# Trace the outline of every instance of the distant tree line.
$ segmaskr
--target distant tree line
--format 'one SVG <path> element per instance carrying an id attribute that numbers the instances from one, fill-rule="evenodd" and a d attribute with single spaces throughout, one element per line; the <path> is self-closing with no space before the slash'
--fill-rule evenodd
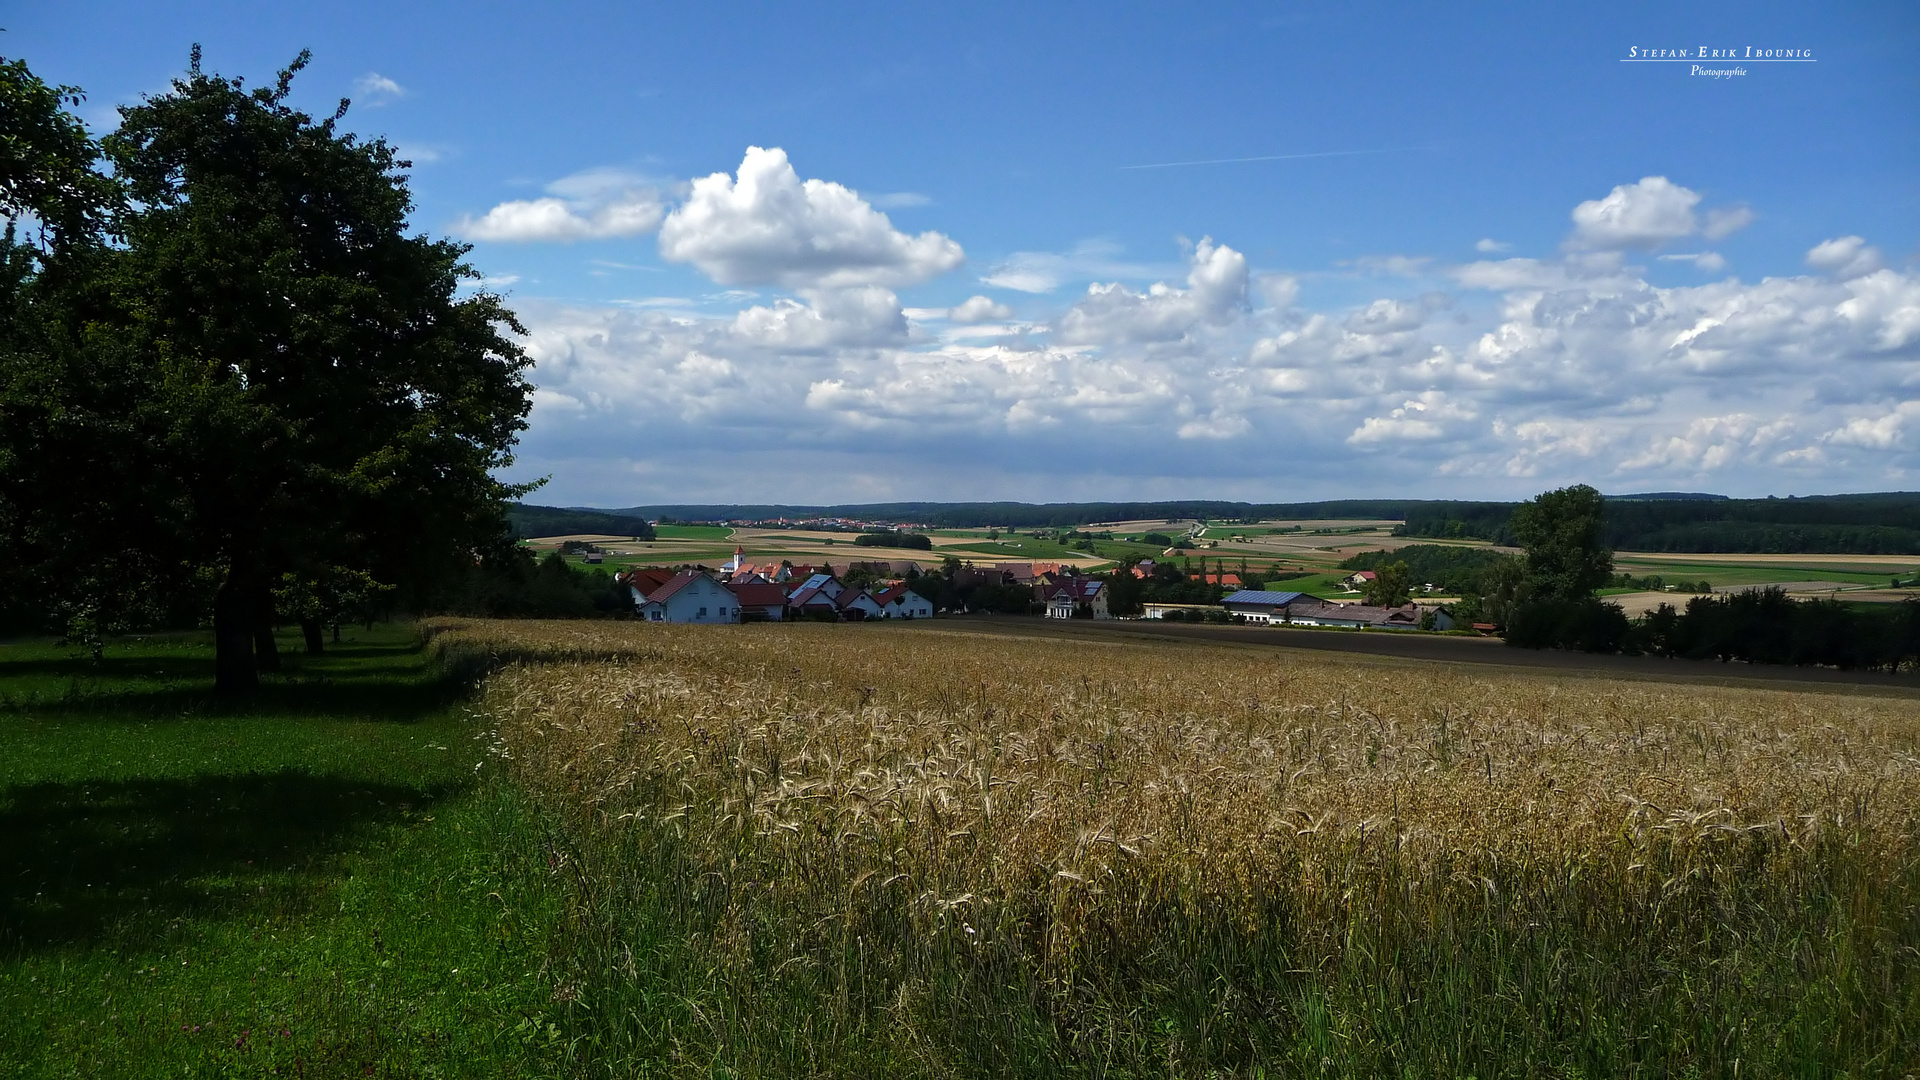
<path id="1" fill-rule="evenodd" d="M 1796 600 L 1776 588 L 1690 598 L 1683 609 L 1665 604 L 1638 619 L 1628 619 L 1618 605 L 1593 600 L 1520 604 L 1505 632 L 1507 642 L 1514 646 L 1798 666 L 1818 665 L 1848 670 L 1895 671 L 1920 664 L 1920 602 L 1908 601 L 1898 604 L 1852 604 L 1826 599 Z"/>
<path id="2" fill-rule="evenodd" d="M 1507 547 L 1518 543 L 1510 521 L 1519 504 L 1511 502 L 1434 500 L 1340 500 L 1266 504 L 1188 500 L 1184 501 L 1033 504 L 1010 502 L 960 503 L 913 502 L 816 506 L 762 505 L 675 505 L 603 511 L 609 516 L 657 520 L 712 521 L 823 517 L 909 521 L 941 528 L 1075 529 L 1089 522 L 1136 520 L 1197 520 L 1220 523 L 1294 519 L 1371 519 L 1397 521 L 1396 535 L 1418 538 L 1487 540 Z M 1686 493 L 1657 493 L 1606 500 L 1605 541 L 1616 549 L 1660 551 L 1827 553 L 1920 553 L 1920 492 L 1740 500 Z M 525 507 L 528 512 L 558 509 Z"/>
<path id="3" fill-rule="evenodd" d="M 614 513 L 533 506 L 512 502 L 506 509 L 506 517 L 514 535 L 520 538 L 545 537 L 581 534 L 596 534 L 634 537 L 641 540 L 653 540 L 656 534 L 653 526 L 646 518 Z"/>
<path id="4" fill-rule="evenodd" d="M 1512 557 L 1487 548 L 1444 545 L 1409 545 L 1393 551 L 1380 550 L 1359 553 L 1341 562 L 1340 568 L 1357 571 L 1378 569 L 1391 563 L 1406 562 L 1411 580 L 1419 584 L 1433 584 L 1452 594 L 1460 595 L 1483 592 L 1483 580 L 1488 569 Z"/>
<path id="5" fill-rule="evenodd" d="M 1345 500 L 1262 504 L 1209 500 L 1178 500 L 1155 502 L 1090 502 L 1039 504 L 1012 502 L 908 502 L 824 505 L 724 504 L 642 506 L 605 511 L 616 515 L 698 522 L 826 517 L 921 523 L 938 528 L 1077 528 L 1090 522 L 1193 519 L 1224 524 L 1281 518 L 1292 519 L 1356 518 L 1399 521 L 1415 500 Z"/>
<path id="6" fill-rule="evenodd" d="M 419 609 L 427 612 L 497 618 L 630 618 L 635 608 L 629 588 L 615 581 L 613 574 L 603 567 L 581 567 L 570 563 L 557 551 L 537 559 L 523 548 L 482 560 L 440 580 Z"/>
<path id="7" fill-rule="evenodd" d="M 1883 493 L 1782 499 L 1658 499 L 1606 501 L 1603 539 L 1613 549 L 1673 552 L 1920 554 L 1920 493 Z M 1394 531 L 1401 536 L 1485 540 L 1507 546 L 1519 542 L 1511 523 L 1516 504 L 1492 502 L 1408 503 L 1404 523 Z"/>
<path id="8" fill-rule="evenodd" d="M 875 530 L 861 533 L 852 542 L 858 546 L 890 547 L 917 550 L 932 550 L 933 546 L 931 538 L 927 535 L 897 530 Z"/>
<path id="9" fill-rule="evenodd" d="M 1514 646 L 1779 664 L 1893 671 L 1920 664 L 1920 601 L 1897 604 L 1849 604 L 1826 599 L 1795 600 L 1777 588 L 1691 598 L 1682 610 L 1666 603 L 1638 619 L 1629 619 L 1620 606 L 1597 598 L 1595 590 L 1620 579 L 1612 570 L 1612 551 L 1606 544 L 1606 502 L 1593 488 L 1580 485 L 1543 494 L 1517 508 L 1507 523 L 1525 552 L 1520 558 L 1500 557 L 1479 569 L 1476 587 L 1454 609 L 1456 619 L 1502 623 L 1506 642 Z"/>

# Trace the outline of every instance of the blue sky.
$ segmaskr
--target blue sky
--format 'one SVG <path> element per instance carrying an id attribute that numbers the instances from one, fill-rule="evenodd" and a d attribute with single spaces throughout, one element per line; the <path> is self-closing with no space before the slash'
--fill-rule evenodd
<path id="1" fill-rule="evenodd" d="M 1678 487 L 1751 495 L 1920 487 L 1920 11 L 1910 4 L 1468 5 L 965 5 L 936 10 L 856 7 L 414 4 L 79 4 L 7 14 L 0 50 L 90 94 L 83 114 L 104 130 L 115 106 L 164 89 L 200 41 L 208 69 L 263 81 L 303 47 L 315 53 L 296 95 L 317 112 L 350 95 L 354 130 L 391 139 L 412 158 L 417 227 L 474 243 L 473 264 L 525 319 L 541 391 L 513 478 L 552 477 L 537 501 L 611 506 L 663 502 L 1386 496 L 1516 497 L 1577 480 L 1615 491 Z M 1812 63 L 1694 58 L 1700 48 L 1810 50 Z M 1687 51 L 1679 63 L 1621 63 L 1647 48 Z"/>

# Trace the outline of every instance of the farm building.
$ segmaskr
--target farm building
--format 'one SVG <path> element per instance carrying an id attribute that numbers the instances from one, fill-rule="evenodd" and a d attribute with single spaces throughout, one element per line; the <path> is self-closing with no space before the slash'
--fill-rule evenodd
<path id="1" fill-rule="evenodd" d="M 1151 620 L 1164 620 L 1169 613 L 1180 612 L 1180 618 L 1190 618 L 1196 615 L 1202 615 L 1214 609 L 1209 605 L 1202 604 L 1163 602 L 1148 602 L 1143 604 L 1141 618 Z"/>
<path id="2" fill-rule="evenodd" d="M 1323 605 L 1325 601 L 1298 591 L 1284 592 L 1249 590 L 1240 590 L 1226 596 L 1222 602 L 1229 615 L 1241 617 L 1244 621 L 1261 623 L 1286 622 L 1290 611 Z"/>
<path id="3" fill-rule="evenodd" d="M 1423 612 L 1415 605 L 1409 604 L 1395 608 L 1389 608 L 1355 604 L 1343 605 L 1322 603 L 1315 605 L 1302 605 L 1288 610 L 1285 621 L 1292 625 L 1379 629 L 1418 629 Z"/>

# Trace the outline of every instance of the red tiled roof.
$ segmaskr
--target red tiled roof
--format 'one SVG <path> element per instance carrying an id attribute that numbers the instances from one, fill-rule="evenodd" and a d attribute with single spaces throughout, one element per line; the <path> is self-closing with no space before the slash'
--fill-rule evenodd
<path id="1" fill-rule="evenodd" d="M 673 578 L 673 572 L 664 569 L 650 567 L 632 570 L 625 575 L 624 583 L 639 590 L 643 598 L 648 597 Z"/>
<path id="2" fill-rule="evenodd" d="M 737 599 L 742 606 L 755 607 L 784 607 L 788 602 L 785 593 L 778 585 L 767 583 L 746 583 L 744 584 L 729 584 L 728 589 Z"/>
<path id="3" fill-rule="evenodd" d="M 662 602 L 674 595 L 694 580 L 708 576 L 705 572 L 696 570 L 681 571 L 654 593 L 648 594 L 647 598 L 649 602 Z"/>

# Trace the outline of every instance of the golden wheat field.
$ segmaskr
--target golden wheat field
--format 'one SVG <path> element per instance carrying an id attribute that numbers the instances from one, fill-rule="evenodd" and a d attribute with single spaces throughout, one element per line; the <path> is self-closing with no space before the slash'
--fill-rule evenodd
<path id="1" fill-rule="evenodd" d="M 767 978 L 810 969 L 816 990 L 858 997 L 895 1020 L 938 1013 L 925 998 L 954 963 L 990 982 L 1016 971 L 1055 1029 L 1087 1026 L 1077 1010 L 1146 978 L 1192 978 L 1207 1010 L 1275 1010 L 1290 996 L 1234 958 L 1249 949 L 1311 984 L 1365 961 L 1385 1000 L 1426 995 L 1397 964 L 1442 953 L 1500 967 L 1483 989 L 1497 1008 L 1555 1010 L 1554 997 L 1655 994 L 1664 1010 L 1712 1009 L 1719 963 L 1787 933 L 1810 939 L 1784 948 L 1780 964 L 1811 979 L 1828 963 L 1863 968 L 1851 950 L 1904 949 L 1913 916 L 1899 911 L 1920 849 L 1920 710 L 1912 700 L 1787 691 L 1698 687 L 1209 646 L 1061 641 L 826 625 L 699 626 L 446 621 L 429 626 L 441 649 L 494 664 L 481 704 L 500 759 L 548 804 L 588 833 L 673 847 L 674 863 L 651 862 L 700 921 L 719 978 Z M 1346 1019 L 1352 1060 L 1392 1065 L 1393 1020 Z M 1896 960 L 1856 996 L 1912 1000 L 1912 959 Z M 1200 1033 L 1169 1037 L 1189 1055 L 1254 1052 L 1201 1022 Z M 1525 959 L 1540 942 L 1596 956 L 1588 982 L 1553 973 L 1577 960 Z M 577 853 L 585 874 L 618 876 L 621 855 Z M 1839 912 L 1799 927 L 1802 909 L 1817 901 Z"/>

